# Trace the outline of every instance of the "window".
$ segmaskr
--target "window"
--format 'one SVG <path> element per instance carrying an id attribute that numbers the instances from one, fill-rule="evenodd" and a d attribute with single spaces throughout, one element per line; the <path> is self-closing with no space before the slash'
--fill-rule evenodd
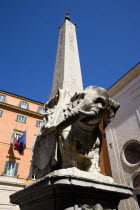
<path id="1" fill-rule="evenodd" d="M 29 103 L 22 101 L 21 100 L 19 106 L 24 109 L 29 109 Z"/>
<path id="2" fill-rule="evenodd" d="M 38 111 L 40 114 L 44 114 L 45 112 L 44 108 L 42 107 L 38 107 Z"/>
<path id="3" fill-rule="evenodd" d="M 140 142 L 136 140 L 132 140 L 128 142 L 127 142 L 124 147 L 123 154 L 123 159 L 126 164 L 127 165 L 131 167 L 138 165 L 140 162 Z"/>
<path id="4" fill-rule="evenodd" d="M 30 169 L 28 178 L 31 179 L 36 179 L 36 175 L 33 174 L 32 166 L 30 166 Z"/>
<path id="5" fill-rule="evenodd" d="M 19 163 L 14 162 L 10 161 L 6 161 L 6 163 L 4 173 L 6 175 L 13 176 L 17 176 L 17 172 Z"/>
<path id="6" fill-rule="evenodd" d="M 27 117 L 21 115 L 17 115 L 16 119 L 17 121 L 26 123 L 26 121 Z"/>
<path id="7" fill-rule="evenodd" d="M 5 102 L 6 96 L 2 95 L 0 95 L 0 100 L 1 102 Z"/>
<path id="8" fill-rule="evenodd" d="M 133 186 L 135 190 L 136 189 L 140 188 L 140 174 L 139 174 L 134 178 L 133 182 Z"/>
<path id="9" fill-rule="evenodd" d="M 16 132 L 16 137 L 18 141 L 19 139 L 22 135 L 21 134 L 17 134 Z"/>
<path id="10" fill-rule="evenodd" d="M 2 116 L 3 112 L 3 110 L 0 110 L 0 118 Z"/>
<path id="11" fill-rule="evenodd" d="M 37 120 L 36 122 L 36 126 L 39 127 L 41 126 L 42 122 L 43 121 Z"/>

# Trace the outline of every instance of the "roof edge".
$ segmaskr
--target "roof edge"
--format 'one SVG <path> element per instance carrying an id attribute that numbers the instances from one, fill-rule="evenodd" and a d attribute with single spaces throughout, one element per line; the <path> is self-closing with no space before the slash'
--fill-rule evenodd
<path id="1" fill-rule="evenodd" d="M 13 96 L 20 99 L 24 99 L 31 102 L 39 104 L 44 105 L 44 103 L 39 101 L 34 100 L 20 95 L 9 92 L 8 91 L 0 90 L 0 92 L 1 92 L 10 96 Z"/>
<path id="2" fill-rule="evenodd" d="M 114 96 L 116 94 L 122 89 L 130 82 L 137 77 L 140 73 L 140 62 L 139 62 L 133 67 L 124 75 L 118 80 L 109 88 L 107 90 L 110 97 Z"/>

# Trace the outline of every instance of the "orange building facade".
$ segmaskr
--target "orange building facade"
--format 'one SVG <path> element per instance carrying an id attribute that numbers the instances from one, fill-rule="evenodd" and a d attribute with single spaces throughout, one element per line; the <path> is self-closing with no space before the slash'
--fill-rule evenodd
<path id="1" fill-rule="evenodd" d="M 0 191 L 1 195 L 0 202 L 0 209 L 4 209 L 6 208 L 14 210 L 18 210 L 20 208 L 17 206 L 13 206 L 9 201 L 9 195 L 23 188 L 27 185 L 35 181 L 35 177 L 31 170 L 32 154 L 32 149 L 35 138 L 36 135 L 43 119 L 44 108 L 43 107 L 43 103 L 36 101 L 17 95 L 4 91 L 0 91 Z M 110 167 L 106 145 L 106 141 L 103 136 L 103 142 L 101 151 L 100 162 L 101 174 L 111 175 Z M 19 154 L 19 153 L 14 147 L 11 143 L 12 135 L 16 129 L 16 135 L 17 139 L 23 134 L 26 129 L 26 147 L 23 154 Z M 101 128 L 103 135 L 105 131 Z"/>
<path id="2" fill-rule="evenodd" d="M 5 198 L 0 199 L 0 209 L 6 209 L 3 207 L 8 207 L 8 209 L 14 209 L 9 202 L 9 195 L 23 187 L 28 184 L 32 183 L 35 178 L 30 169 L 32 157 L 32 150 L 33 144 L 35 137 L 43 119 L 44 108 L 43 107 L 43 103 L 26 98 L 4 91 L 0 91 L 0 192 Z M 23 154 L 19 154 L 19 152 L 13 148 L 13 146 L 11 143 L 11 139 L 15 129 L 16 129 L 16 135 L 17 139 L 23 134 L 26 129 L 26 147 Z"/>

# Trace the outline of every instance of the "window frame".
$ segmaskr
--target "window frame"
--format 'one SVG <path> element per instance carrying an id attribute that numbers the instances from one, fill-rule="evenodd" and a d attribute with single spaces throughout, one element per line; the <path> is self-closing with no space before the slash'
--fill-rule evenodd
<path id="1" fill-rule="evenodd" d="M 43 114 L 45 113 L 45 111 L 44 107 L 38 106 L 38 113 Z M 43 111 L 40 111 L 41 110 Z"/>
<path id="2" fill-rule="evenodd" d="M 29 173 L 28 178 L 29 179 L 37 180 L 36 179 L 36 175 L 32 174 L 32 165 L 30 165 Z"/>
<path id="3" fill-rule="evenodd" d="M 22 134 L 16 133 L 16 135 L 17 141 L 20 137 L 21 139 Z"/>
<path id="4" fill-rule="evenodd" d="M 6 96 L 1 94 L 0 95 L 0 102 L 5 102 L 6 98 Z M 1 98 L 4 98 L 4 100 L 1 100 Z"/>
<path id="5" fill-rule="evenodd" d="M 18 169 L 19 165 L 19 163 L 12 161 L 6 161 L 4 170 L 3 174 L 7 176 L 17 176 Z M 14 170 L 12 167 L 13 164 L 14 168 Z M 13 174 L 12 175 L 12 170 L 13 170 Z M 11 173 L 10 171 L 11 169 Z"/>
<path id="6" fill-rule="evenodd" d="M 36 120 L 36 126 L 39 127 L 41 126 L 42 122 L 41 120 Z M 38 125 L 38 123 L 39 123 L 39 124 Z"/>
<path id="7" fill-rule="evenodd" d="M 24 109 L 28 109 L 27 110 L 29 109 L 29 103 L 24 101 L 20 101 L 19 107 Z M 24 107 L 24 105 L 27 104 L 25 105 L 28 105 Z M 23 103 L 25 103 L 26 104 L 22 104 Z M 22 106 L 23 106 L 23 107 L 22 107 Z"/>
<path id="8" fill-rule="evenodd" d="M 17 115 L 16 117 L 16 121 L 24 123 L 26 123 L 27 119 L 27 117 L 22 115 Z M 22 120 L 17 119 L 20 117 L 24 117 L 24 121 Z"/>
<path id="9" fill-rule="evenodd" d="M 129 167 L 135 167 L 139 165 L 140 165 L 140 161 L 136 163 L 133 164 L 133 163 L 128 162 L 128 161 L 125 155 L 125 151 L 128 145 L 132 143 L 138 143 L 140 146 L 140 141 L 135 139 L 131 140 L 129 140 L 124 144 L 123 149 L 121 153 L 123 153 L 121 155 L 122 159 L 126 166 L 127 165 Z"/>
<path id="10" fill-rule="evenodd" d="M 3 110 L 0 109 L 0 116 L 1 118 L 3 114 Z"/>

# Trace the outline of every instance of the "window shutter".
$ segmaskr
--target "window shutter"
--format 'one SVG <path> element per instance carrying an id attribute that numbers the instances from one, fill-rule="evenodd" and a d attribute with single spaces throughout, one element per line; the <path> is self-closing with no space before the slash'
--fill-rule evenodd
<path id="1" fill-rule="evenodd" d="M 14 176 L 17 176 L 17 174 L 19 163 L 14 163 L 16 164 L 15 167 Z"/>
<path id="2" fill-rule="evenodd" d="M 31 179 L 36 179 L 36 177 L 33 173 L 33 169 L 31 164 L 29 174 L 28 178 Z"/>
<path id="3" fill-rule="evenodd" d="M 26 123 L 27 118 L 26 116 L 24 122 Z"/>
<path id="4" fill-rule="evenodd" d="M 27 109 L 29 109 L 29 103 L 27 103 Z"/>
<path id="5" fill-rule="evenodd" d="M 21 107 L 22 101 L 20 101 L 19 106 L 20 107 Z"/>
<path id="6" fill-rule="evenodd" d="M 3 110 L 0 110 L 0 116 L 4 115 L 3 114 Z"/>
<path id="7" fill-rule="evenodd" d="M 30 166 L 29 176 L 27 177 L 32 178 L 32 166 Z"/>
<path id="8" fill-rule="evenodd" d="M 36 126 L 39 127 L 40 125 L 40 121 L 38 119 L 36 122 Z"/>
<path id="9" fill-rule="evenodd" d="M 7 172 L 9 161 L 6 161 L 4 172 L 5 176 L 7 173 Z"/>

